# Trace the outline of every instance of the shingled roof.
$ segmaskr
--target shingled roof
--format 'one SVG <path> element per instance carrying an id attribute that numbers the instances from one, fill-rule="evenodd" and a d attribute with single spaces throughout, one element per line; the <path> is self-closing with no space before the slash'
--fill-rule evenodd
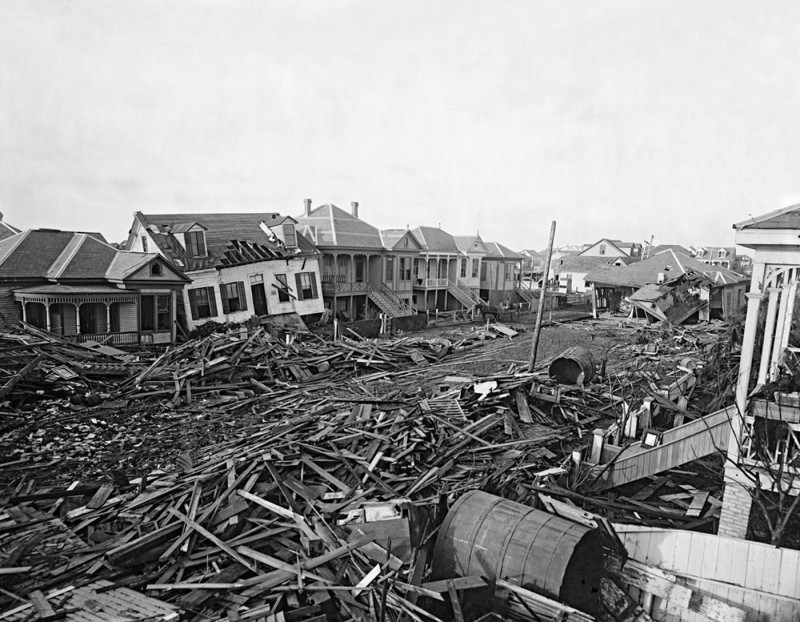
<path id="1" fill-rule="evenodd" d="M 307 215 L 296 216 L 296 220 L 302 229 L 313 227 L 315 231 L 315 242 L 318 247 L 365 248 L 381 249 L 384 247 L 379 230 L 375 227 L 333 204 L 324 204 L 314 209 Z"/>
<path id="2" fill-rule="evenodd" d="M 751 217 L 746 220 L 734 224 L 733 228 L 738 230 L 749 229 L 800 229 L 800 204 L 795 204 L 762 215 L 756 218 Z"/>
<path id="3" fill-rule="evenodd" d="M 612 266 L 594 269 L 586 275 L 585 281 L 608 285 L 639 288 L 649 283 L 657 282 L 660 274 L 664 274 L 665 278 L 669 279 L 691 271 L 705 275 L 717 284 L 726 284 L 746 281 L 748 278 L 718 266 L 713 266 L 702 263 L 690 257 L 672 250 L 668 250 L 643 260 L 621 267 Z"/>
<path id="4" fill-rule="evenodd" d="M 287 248 L 278 239 L 261 228 L 262 223 L 268 227 L 277 227 L 287 222 L 296 223 L 295 219 L 273 212 L 189 214 L 144 214 L 137 212 L 134 216 L 148 232 L 163 254 L 185 270 L 191 271 L 208 268 L 216 268 L 250 262 L 294 257 L 299 254 L 314 254 L 318 252 L 314 245 L 302 235 L 297 235 L 297 248 Z M 193 227 L 205 230 L 207 257 L 190 257 L 176 237 L 188 231 Z"/>
<path id="5" fill-rule="evenodd" d="M 440 252 L 441 253 L 456 254 L 460 252 L 457 244 L 453 236 L 440 228 L 427 226 L 420 226 L 411 231 L 420 242 L 423 248 L 430 253 Z"/>
<path id="6" fill-rule="evenodd" d="M 496 242 L 489 242 L 485 243 L 488 253 L 487 251 L 486 259 L 500 259 L 521 260 L 525 259 L 525 256 L 510 249 Z"/>

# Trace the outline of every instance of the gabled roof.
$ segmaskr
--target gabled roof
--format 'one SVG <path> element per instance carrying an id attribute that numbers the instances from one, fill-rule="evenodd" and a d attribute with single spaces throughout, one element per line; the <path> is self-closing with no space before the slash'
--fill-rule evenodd
<path id="1" fill-rule="evenodd" d="M 361 219 L 332 204 L 324 204 L 312 210 L 308 216 L 303 215 L 295 218 L 300 227 L 311 226 L 316 227 L 316 245 L 320 247 L 335 247 L 380 249 L 384 247 L 379 230 Z"/>
<path id="2" fill-rule="evenodd" d="M 299 254 L 314 254 L 318 252 L 314 245 L 302 235 L 297 235 L 297 248 L 287 248 L 273 235 L 261 228 L 262 223 L 268 227 L 277 227 L 287 222 L 296 223 L 295 219 L 273 212 L 245 213 L 178 214 L 143 214 L 137 211 L 134 216 L 148 232 L 162 253 L 174 263 L 189 271 L 260 260 L 293 257 Z M 207 253 L 207 257 L 189 257 L 184 247 L 177 237 L 194 227 L 204 228 Z M 262 249 L 261 257 L 245 260 L 241 257 L 230 259 L 239 252 L 231 246 L 233 242 L 249 244 Z"/>
<path id="3" fill-rule="evenodd" d="M 749 279 L 719 266 L 711 266 L 698 261 L 688 256 L 668 250 L 641 261 L 634 262 L 623 267 L 615 267 L 611 266 L 595 269 L 586 275 L 585 281 L 607 285 L 639 288 L 649 283 L 658 282 L 659 274 L 663 274 L 666 279 L 674 278 L 690 271 L 702 274 L 719 284 L 738 283 Z"/>
<path id="4" fill-rule="evenodd" d="M 660 252 L 671 250 L 689 256 L 692 254 L 690 250 L 680 245 L 664 244 L 652 247 L 649 252 L 649 256 L 652 256 Z"/>
<path id="5" fill-rule="evenodd" d="M 0 242 L 0 278 L 20 280 L 47 280 L 62 283 L 80 281 L 108 281 L 108 271 L 114 265 L 143 265 L 158 258 L 159 254 L 120 251 L 89 234 L 46 229 L 25 231 Z M 180 272 L 175 271 L 176 279 L 187 280 Z"/>
<path id="6" fill-rule="evenodd" d="M 516 252 L 496 242 L 487 242 L 486 245 L 488 252 L 484 259 L 500 259 L 521 260 L 525 258 L 522 254 Z"/>
<path id="7" fill-rule="evenodd" d="M 621 253 L 625 254 L 623 248 L 627 247 L 622 242 L 618 240 L 614 240 L 607 238 L 603 238 L 592 244 L 587 246 L 580 251 L 580 254 L 587 251 L 601 243 L 605 243 L 610 245 L 617 249 Z M 629 243 L 627 246 L 628 247 L 632 246 Z"/>
<path id="8" fill-rule="evenodd" d="M 17 234 L 22 232 L 21 230 L 7 223 L 3 218 L 3 214 L 0 212 L 0 241 Z"/>
<path id="9" fill-rule="evenodd" d="M 414 242 L 416 248 L 408 250 L 418 250 L 422 247 L 420 243 L 409 229 L 384 229 L 379 231 L 379 232 L 384 248 L 388 250 L 393 250 L 402 239 L 407 236 Z"/>
<path id="10" fill-rule="evenodd" d="M 796 204 L 769 212 L 758 217 L 751 217 L 738 223 L 733 224 L 733 228 L 738 230 L 749 229 L 800 229 L 800 204 Z"/>
<path id="11" fill-rule="evenodd" d="M 489 251 L 488 245 L 483 242 L 479 235 L 471 235 L 467 236 L 452 236 L 459 250 L 464 253 L 471 252 L 484 253 Z"/>
<path id="12" fill-rule="evenodd" d="M 452 235 L 437 227 L 421 226 L 412 230 L 415 236 L 420 242 L 423 248 L 430 253 L 460 253 L 459 249 Z"/>
<path id="13" fill-rule="evenodd" d="M 735 254 L 735 247 L 708 247 L 704 246 L 702 247 L 695 247 L 695 258 L 700 259 L 718 259 L 718 251 L 722 250 L 725 251 L 723 258 L 732 258 Z"/>
<path id="14" fill-rule="evenodd" d="M 541 256 L 544 254 L 532 249 L 524 249 L 520 251 L 521 254 L 531 256 Z"/>

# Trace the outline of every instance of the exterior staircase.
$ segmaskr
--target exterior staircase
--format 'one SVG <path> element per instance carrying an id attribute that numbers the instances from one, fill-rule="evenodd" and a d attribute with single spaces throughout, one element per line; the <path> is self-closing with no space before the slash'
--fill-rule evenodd
<path id="1" fill-rule="evenodd" d="M 520 287 L 516 287 L 515 291 L 523 300 L 529 303 L 533 303 L 539 300 L 535 295 L 536 290 Z"/>
<path id="2" fill-rule="evenodd" d="M 455 284 L 451 282 L 448 285 L 447 291 L 462 304 L 465 308 L 472 308 L 479 304 L 489 304 L 482 299 L 471 289 L 460 284 Z"/>
<path id="3" fill-rule="evenodd" d="M 405 303 L 390 289 L 383 284 L 375 285 L 369 284 L 367 290 L 368 296 L 381 310 L 384 313 L 390 317 L 398 317 L 410 315 L 413 313 L 409 306 Z"/>

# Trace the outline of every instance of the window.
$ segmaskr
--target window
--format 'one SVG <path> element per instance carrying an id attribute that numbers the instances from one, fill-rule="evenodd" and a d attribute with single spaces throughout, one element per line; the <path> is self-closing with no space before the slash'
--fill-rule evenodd
<path id="1" fill-rule="evenodd" d="M 142 235 L 141 237 L 141 241 L 142 247 L 143 252 L 148 252 L 148 241 L 146 236 Z"/>
<path id="2" fill-rule="evenodd" d="M 159 262 L 155 262 L 151 264 L 150 269 L 150 275 L 153 276 L 162 276 L 163 272 L 162 271 L 162 266 Z"/>
<path id="3" fill-rule="evenodd" d="M 394 272 L 394 256 L 387 256 L 386 261 L 386 270 L 385 277 L 384 281 L 388 283 L 393 282 Z"/>
<path id="4" fill-rule="evenodd" d="M 207 255 L 205 241 L 205 231 L 195 231 L 193 232 L 184 233 L 185 245 L 187 253 L 190 257 L 202 257 Z"/>
<path id="5" fill-rule="evenodd" d="M 404 247 L 407 248 L 408 248 L 409 244 L 409 242 L 408 238 L 404 238 Z"/>
<path id="6" fill-rule="evenodd" d="M 140 326 L 142 331 L 171 330 L 171 295 L 142 295 L 141 298 L 140 316 L 141 320 Z"/>
<path id="7" fill-rule="evenodd" d="M 285 274 L 276 274 L 275 277 L 278 285 L 274 285 L 278 291 L 279 302 L 289 302 L 291 299 L 291 295 L 289 291 L 287 279 Z"/>
<path id="8" fill-rule="evenodd" d="M 410 258 L 401 257 L 399 267 L 399 281 L 411 281 L 411 273 L 412 259 Z"/>
<path id="9" fill-rule="evenodd" d="M 484 282 L 487 278 L 487 264 L 483 263 L 481 267 L 480 278 Z"/>
<path id="10" fill-rule="evenodd" d="M 472 261 L 472 277 L 474 278 L 478 277 L 480 264 L 480 260 L 477 258 L 473 258 Z"/>
<path id="11" fill-rule="evenodd" d="M 214 290 L 212 287 L 196 288 L 188 290 L 191 314 L 193 320 L 208 318 L 217 316 L 217 311 Z"/>
<path id="12" fill-rule="evenodd" d="M 601 255 L 605 255 L 606 253 L 606 244 L 600 244 L 599 250 L 599 254 Z"/>
<path id="13" fill-rule="evenodd" d="M 295 274 L 298 296 L 298 300 L 314 299 L 318 297 L 318 293 L 315 274 L 312 272 L 304 272 Z"/>
<path id="14" fill-rule="evenodd" d="M 246 295 L 245 297 L 244 283 L 240 281 L 229 283 L 220 285 L 220 290 L 222 301 L 223 312 L 227 314 L 247 310 Z"/>
<path id="15" fill-rule="evenodd" d="M 719 249 L 718 252 L 718 257 L 721 258 L 725 257 L 725 250 L 723 249 Z"/>
<path id="16" fill-rule="evenodd" d="M 465 258 L 461 258 L 460 261 L 460 277 L 462 278 L 466 278 L 467 266 L 467 262 L 469 261 Z"/>
<path id="17" fill-rule="evenodd" d="M 284 244 L 288 247 L 296 247 L 297 245 L 296 235 L 295 228 L 293 224 L 284 224 L 282 227 L 283 232 Z"/>

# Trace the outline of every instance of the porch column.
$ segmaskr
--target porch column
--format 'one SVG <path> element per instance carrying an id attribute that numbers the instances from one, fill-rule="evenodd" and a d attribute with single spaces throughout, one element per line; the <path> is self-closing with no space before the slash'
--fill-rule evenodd
<path id="1" fill-rule="evenodd" d="M 780 309 L 777 320 L 776 333 L 771 355 L 771 361 L 769 377 L 773 380 L 777 375 L 778 364 L 788 343 L 795 302 L 795 298 L 797 286 L 797 281 L 783 286 L 783 293 L 779 309 Z"/>
<path id="2" fill-rule="evenodd" d="M 22 317 L 22 321 L 27 323 L 26 306 L 27 302 L 23 299 L 21 302 Z"/>
<path id="3" fill-rule="evenodd" d="M 80 310 L 82 305 L 79 303 L 73 303 L 74 308 L 75 306 L 76 312 L 76 335 L 80 335 Z"/>
<path id="4" fill-rule="evenodd" d="M 742 425 L 746 412 L 750 373 L 751 373 L 760 302 L 762 297 L 756 278 L 758 271 L 754 269 L 752 291 L 746 293 L 747 301 L 747 312 L 743 337 L 739 372 L 736 391 L 736 411 L 731 420 L 731 435 L 728 445 L 728 457 L 734 463 L 738 463 L 740 451 L 739 445 L 742 439 Z"/>
<path id="5" fill-rule="evenodd" d="M 769 297 L 764 333 L 763 345 L 757 383 L 761 385 L 765 384 L 768 370 L 776 322 L 776 315 L 778 304 L 778 299 L 781 289 L 777 287 L 768 287 Z"/>
<path id="6" fill-rule="evenodd" d="M 107 329 L 106 333 L 111 333 L 111 321 L 110 304 L 109 302 L 105 302 L 106 309 Z"/>
<path id="7" fill-rule="evenodd" d="M 45 304 L 46 308 L 46 312 L 45 316 L 46 326 L 46 330 L 51 333 L 51 325 L 50 308 L 51 304 L 49 302 Z"/>

